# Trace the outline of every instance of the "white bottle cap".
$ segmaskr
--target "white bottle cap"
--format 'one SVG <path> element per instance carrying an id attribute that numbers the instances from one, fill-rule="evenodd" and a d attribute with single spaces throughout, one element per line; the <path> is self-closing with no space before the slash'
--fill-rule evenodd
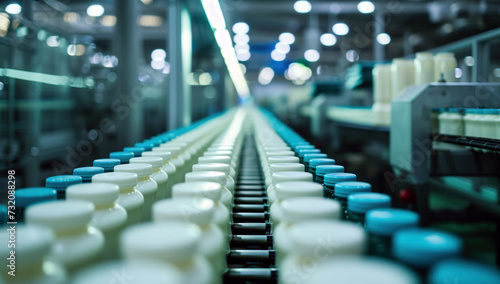
<path id="1" fill-rule="evenodd" d="M 204 156 L 222 156 L 220 155 L 225 156 L 232 156 L 232 151 L 228 151 L 226 150 L 222 151 L 218 150 L 220 151 L 212 151 L 210 152 L 208 151 L 204 153 Z"/>
<path id="2" fill-rule="evenodd" d="M 231 167 L 227 164 L 219 163 L 203 163 L 205 164 L 199 163 L 201 164 L 196 164 L 192 166 L 193 172 L 211 171 L 222 172 L 226 175 L 226 176 L 230 174 Z"/>
<path id="3" fill-rule="evenodd" d="M 139 261 L 116 261 L 100 263 L 80 271 L 73 277 L 72 284 L 86 284 L 91 283 L 95 284 L 128 283 L 168 284 L 175 284 L 182 283 L 182 275 L 179 269 L 174 266 L 169 264 L 151 260 L 143 260 Z"/>
<path id="4" fill-rule="evenodd" d="M 157 170 L 161 168 L 163 165 L 163 158 L 159 157 L 137 157 L 135 158 L 131 158 L 129 162 L 131 164 L 135 164 L 142 163 L 151 165 L 153 170 Z"/>
<path id="5" fill-rule="evenodd" d="M 219 201 L 222 193 L 221 186 L 219 183 L 211 182 L 188 182 L 184 183 L 181 183 L 173 185 L 172 190 L 172 198 L 191 197 L 197 197 L 206 198 L 210 199 L 214 201 Z"/>
<path id="6" fill-rule="evenodd" d="M 311 182 L 313 181 L 313 177 L 311 173 L 303 172 L 290 171 L 286 171 L 282 172 L 272 173 L 272 180 L 274 184 L 290 181 L 307 181 Z"/>
<path id="7" fill-rule="evenodd" d="M 215 146 L 211 145 L 207 150 L 207 152 L 220 151 L 232 151 L 234 150 L 234 146 L 230 145 L 225 145 Z"/>
<path id="8" fill-rule="evenodd" d="M 214 182 L 218 183 L 222 186 L 226 184 L 226 174 L 222 173 L 223 172 L 209 171 L 206 171 L 202 172 L 195 172 L 187 173 L 185 176 L 185 181 L 188 182 L 202 181 L 207 182 Z"/>
<path id="9" fill-rule="evenodd" d="M 277 199 L 281 200 L 285 200 L 290 198 L 299 197 L 303 197 L 307 196 L 312 197 L 323 197 L 323 185 L 314 182 L 294 181 L 286 181 L 288 182 L 283 182 L 275 184 L 276 195 Z"/>
<path id="10" fill-rule="evenodd" d="M 159 260 L 167 262 L 178 263 L 191 259 L 194 255 L 197 249 L 197 244 L 201 236 L 201 230 L 196 224 L 174 221 L 169 222 L 155 223 L 150 223 L 133 226 L 125 230 L 121 235 L 121 246 L 122 254 L 129 260 L 135 260 L 148 259 Z"/>
<path id="11" fill-rule="evenodd" d="M 209 156 L 207 157 L 199 157 L 198 159 L 198 163 L 221 163 L 230 165 L 231 163 L 231 157 L 229 156 Z"/>
<path id="12" fill-rule="evenodd" d="M 341 206 L 337 201 L 320 197 L 298 197 L 285 200 L 280 204 L 283 211 L 283 217 L 284 221 L 295 223 L 303 221 L 325 219 L 332 220 L 340 218 L 341 212 Z"/>
<path id="13" fill-rule="evenodd" d="M 214 203 L 211 199 L 204 198 L 181 197 L 183 198 L 168 199 L 156 202 L 153 206 L 153 220 L 157 222 L 174 221 L 182 221 L 194 223 L 201 226 L 207 225 L 212 221 L 215 210 Z"/>
<path id="14" fill-rule="evenodd" d="M 288 171 L 304 172 L 305 168 L 304 165 L 297 162 L 298 163 L 290 163 L 286 162 L 288 163 L 274 163 L 269 166 L 269 169 L 271 173 L 281 172 Z"/>
<path id="15" fill-rule="evenodd" d="M 18 267 L 24 267 L 28 268 L 38 263 L 42 262 L 44 258 L 50 251 L 53 243 L 54 237 L 53 233 L 47 228 L 36 225 L 25 225 L 21 224 L 16 226 L 15 230 L 15 256 Z M 10 256 L 10 250 L 14 249 L 7 246 L 10 238 L 11 233 L 8 226 L 7 228 L 0 231 L 0 241 L 3 245 L 0 246 L 0 256 L 4 260 Z"/>
<path id="16" fill-rule="evenodd" d="M 133 164 L 124 164 L 115 166 L 114 169 L 115 172 L 126 172 L 133 173 L 137 174 L 138 178 L 145 178 L 151 176 L 153 172 L 153 167 L 149 164 L 139 163 L 135 163 Z"/>
<path id="17" fill-rule="evenodd" d="M 413 272 L 407 268 L 397 263 L 382 259 L 366 257 L 358 257 L 352 256 L 350 257 L 344 257 L 330 260 L 324 263 L 321 263 L 317 269 L 307 281 L 308 283 L 323 284 L 328 284 L 332 283 L 332 279 L 335 279 L 335 284 L 370 283 L 397 284 L 416 284 L 420 283 L 418 276 Z"/>
<path id="18" fill-rule="evenodd" d="M 136 186 L 138 182 L 138 178 L 137 174 L 128 172 L 113 172 L 109 173 L 105 173 L 94 175 L 92 178 L 92 182 L 109 183 L 115 184 L 119 186 L 120 190 L 125 189 L 131 188 Z"/>
<path id="19" fill-rule="evenodd" d="M 358 255 L 363 253 L 365 248 L 366 238 L 364 229 L 359 225 L 345 221 L 314 220 L 298 223 L 291 227 L 289 233 L 294 248 L 294 252 L 303 257 L 314 257 L 319 247 L 322 252 L 330 257 L 341 255 Z"/>
<path id="20" fill-rule="evenodd" d="M 109 204 L 114 202 L 118 199 L 119 195 L 119 186 L 115 184 L 105 183 L 84 183 L 86 184 L 81 184 L 69 186 L 66 191 L 66 200 L 85 200 L 91 202 L 95 205 Z"/>
<path id="21" fill-rule="evenodd" d="M 36 224 L 49 227 L 50 228 L 57 231 L 65 231 L 77 229 L 84 227 L 91 221 L 94 209 L 94 206 L 91 202 L 82 200 L 60 200 L 56 201 L 41 203 L 30 206 L 26 211 L 26 220 L 27 224 Z"/>
<path id="22" fill-rule="evenodd" d="M 296 154 L 292 151 L 269 151 L 264 154 L 268 157 L 273 156 L 293 156 Z"/>
<path id="23" fill-rule="evenodd" d="M 173 141 L 167 142 L 167 143 L 160 146 L 161 147 L 180 147 L 182 152 L 183 151 L 190 145 L 186 142 L 182 142 L 184 141 L 175 140 L 177 141 Z"/>
<path id="24" fill-rule="evenodd" d="M 144 157 L 160 157 L 162 158 L 164 163 L 171 160 L 172 158 L 172 156 L 170 152 L 164 151 L 150 151 L 146 152 L 143 152 L 142 155 Z"/>
<path id="25" fill-rule="evenodd" d="M 267 160 L 268 162 L 268 164 L 283 163 L 299 163 L 299 158 L 294 156 L 268 156 Z"/>
<path id="26" fill-rule="evenodd" d="M 168 151 L 166 152 L 171 152 L 172 157 L 174 157 L 178 156 L 181 151 L 181 148 L 179 147 L 168 147 L 164 146 L 162 147 L 156 147 L 151 150 L 154 152 L 163 152 Z"/>
<path id="27" fill-rule="evenodd" d="M 277 151 L 290 151 L 290 147 L 286 146 L 265 146 L 264 149 L 266 152 Z"/>

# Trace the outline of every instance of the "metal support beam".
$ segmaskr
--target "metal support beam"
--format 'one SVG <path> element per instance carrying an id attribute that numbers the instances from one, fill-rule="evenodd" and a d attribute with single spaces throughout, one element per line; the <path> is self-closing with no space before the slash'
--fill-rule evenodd
<path id="1" fill-rule="evenodd" d="M 374 14 L 374 29 L 373 38 L 376 40 L 373 40 L 373 48 L 374 60 L 377 61 L 381 61 L 385 60 L 385 47 L 379 43 L 376 39 L 377 35 L 385 32 L 384 19 L 384 15 L 380 12 L 378 12 Z"/>
<path id="2" fill-rule="evenodd" d="M 168 46 L 171 70 L 169 80 L 169 105 L 168 128 L 172 129 L 191 124 L 191 89 L 186 83 L 186 77 L 191 71 L 192 49 L 192 34 L 189 14 L 183 0 L 170 0 L 168 9 L 169 25 L 169 42 Z"/>
<path id="3" fill-rule="evenodd" d="M 111 107 L 117 116 L 119 129 L 126 130 L 119 133 L 119 141 L 123 141 L 121 146 L 131 145 L 143 139 L 143 103 L 144 95 L 138 80 L 139 59 L 142 55 L 137 20 L 139 8 L 138 1 L 132 0 L 124 0 L 122 1 L 116 1 L 116 10 L 117 22 L 116 26 L 117 38 L 117 51 L 119 62 L 118 69 L 119 77 L 118 90 L 119 98 L 118 96 L 119 103 Z"/>

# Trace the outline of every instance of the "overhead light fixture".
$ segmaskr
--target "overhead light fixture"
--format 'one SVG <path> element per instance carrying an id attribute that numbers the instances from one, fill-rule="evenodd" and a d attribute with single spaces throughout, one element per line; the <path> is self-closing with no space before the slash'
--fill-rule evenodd
<path id="1" fill-rule="evenodd" d="M 68 23 L 74 23 L 78 21 L 79 19 L 79 14 L 74 12 L 66 12 L 63 17 L 63 20 Z"/>
<path id="2" fill-rule="evenodd" d="M 161 26 L 163 22 L 163 18 L 161 16 L 151 15 L 143 15 L 139 17 L 138 21 L 139 25 L 140 25 L 144 27 L 156 27 Z"/>
<path id="3" fill-rule="evenodd" d="M 248 61 L 251 57 L 251 53 L 249 52 L 245 53 L 243 53 L 237 54 L 237 57 L 238 61 L 244 62 Z M 246 73 L 246 69 L 244 73 L 242 70 L 242 74 Z"/>
<path id="4" fill-rule="evenodd" d="M 289 45 L 285 43 L 281 42 L 278 42 L 275 46 L 275 50 L 279 52 L 284 54 L 288 54 L 289 53 L 291 49 Z"/>
<path id="5" fill-rule="evenodd" d="M 5 11 L 9 14 L 16 15 L 21 13 L 22 9 L 21 5 L 20 5 L 17 3 L 12 3 L 8 5 L 7 5 L 5 9 Z"/>
<path id="6" fill-rule="evenodd" d="M 305 51 L 304 56 L 305 59 L 310 62 L 317 62 L 320 58 L 320 54 L 317 50 L 313 49 L 310 49 Z"/>
<path id="7" fill-rule="evenodd" d="M 281 61 L 285 60 L 286 56 L 286 54 L 284 54 L 276 50 L 274 50 L 271 52 L 271 56 L 272 60 L 277 61 Z"/>
<path id="8" fill-rule="evenodd" d="M 248 35 L 246 34 L 236 34 L 233 38 L 234 42 L 237 44 L 246 44 L 248 43 L 250 39 Z"/>
<path id="9" fill-rule="evenodd" d="M 93 17 L 99 17 L 103 15 L 105 11 L 104 7 L 103 6 L 98 4 L 93 4 L 95 5 L 90 5 L 87 9 L 87 15 Z"/>
<path id="10" fill-rule="evenodd" d="M 222 11 L 219 3 L 218 0 L 201 0 L 203 8 L 208 19 L 210 25 L 213 30 L 221 29 L 225 29 L 226 25 Z"/>
<path id="11" fill-rule="evenodd" d="M 295 41 L 295 37 L 292 33 L 286 32 L 279 34 L 279 41 L 285 43 L 289 45 L 292 45 Z"/>
<path id="12" fill-rule="evenodd" d="M 368 14 L 372 13 L 375 9 L 375 8 L 374 4 L 370 1 L 361 1 L 357 6 L 358 11 L 363 14 Z"/>
<path id="13" fill-rule="evenodd" d="M 332 30 L 336 35 L 343 36 L 349 33 L 349 27 L 344 23 L 338 23 L 334 25 L 333 24 Z"/>
<path id="14" fill-rule="evenodd" d="M 381 33 L 376 36 L 376 38 L 377 42 L 382 45 L 386 45 L 390 43 L 391 41 L 391 37 L 386 33 Z"/>
<path id="15" fill-rule="evenodd" d="M 238 22 L 233 25 L 232 29 L 235 34 L 247 34 L 249 31 L 249 25 L 247 23 L 243 22 Z"/>
<path id="16" fill-rule="evenodd" d="M 145 5 L 149 5 L 154 1 L 152 0 L 141 0 L 141 2 Z"/>
<path id="17" fill-rule="evenodd" d="M 167 54 L 165 50 L 163 49 L 156 49 L 152 51 L 151 55 L 151 59 L 154 61 L 164 61 L 166 57 Z"/>
<path id="18" fill-rule="evenodd" d="M 353 50 L 348 50 L 346 53 L 346 59 L 350 62 L 355 62 L 359 60 L 359 53 L 357 51 Z"/>
<path id="19" fill-rule="evenodd" d="M 117 19 L 114 15 L 106 15 L 101 18 L 101 23 L 103 26 L 112 27 L 116 25 Z"/>
<path id="20" fill-rule="evenodd" d="M 260 72 L 258 76 L 258 82 L 262 85 L 267 85 L 271 82 L 274 77 L 275 73 L 273 69 L 269 67 L 264 67 Z"/>
<path id="21" fill-rule="evenodd" d="M 337 39 L 334 34 L 330 33 L 326 33 L 320 36 L 320 42 L 325 46 L 332 46 L 336 44 L 337 40 Z"/>
<path id="22" fill-rule="evenodd" d="M 71 44 L 67 47 L 67 51 L 68 55 L 73 56 L 82 56 L 85 52 L 85 46 L 81 44 Z"/>
<path id="23" fill-rule="evenodd" d="M 250 48 L 251 47 L 247 44 L 236 44 L 234 48 L 237 54 L 244 53 L 245 53 L 249 52 Z"/>
<path id="24" fill-rule="evenodd" d="M 163 60 L 152 60 L 150 64 L 152 69 L 159 70 L 163 70 L 166 64 L 167 63 Z"/>
<path id="25" fill-rule="evenodd" d="M 46 40 L 46 42 L 47 46 L 52 47 L 58 47 L 60 44 L 59 36 L 49 36 Z"/>
<path id="26" fill-rule="evenodd" d="M 303 0 L 299 0 L 294 3 L 294 10 L 298 13 L 308 13 L 311 11 L 312 7 L 311 3 L 309 1 Z"/>

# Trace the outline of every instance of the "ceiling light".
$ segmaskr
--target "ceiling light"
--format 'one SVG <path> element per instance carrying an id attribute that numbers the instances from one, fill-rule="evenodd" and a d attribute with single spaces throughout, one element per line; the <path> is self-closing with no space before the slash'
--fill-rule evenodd
<path id="1" fill-rule="evenodd" d="M 245 53 L 238 54 L 236 55 L 238 60 L 239 61 L 244 62 L 249 60 L 251 56 L 251 53 L 249 52 Z"/>
<path id="2" fill-rule="evenodd" d="M 59 36 L 51 36 L 47 38 L 46 43 L 49 47 L 58 47 L 60 45 Z"/>
<path id="3" fill-rule="evenodd" d="M 151 55 L 151 59 L 154 61 L 164 61 L 167 55 L 165 50 L 163 49 L 156 49 L 152 51 Z"/>
<path id="4" fill-rule="evenodd" d="M 86 13 L 87 11 L 88 16 L 95 17 L 99 17 L 103 15 L 105 11 L 104 7 L 102 5 L 96 4 L 95 5 L 91 5 L 88 7 Z"/>
<path id="5" fill-rule="evenodd" d="M 310 62 L 317 62 L 320 58 L 320 54 L 317 50 L 313 49 L 308 49 L 310 50 L 305 51 L 304 56 L 305 59 Z"/>
<path id="6" fill-rule="evenodd" d="M 332 27 L 332 31 L 337 35 L 342 36 L 348 34 L 349 30 L 349 27 L 344 23 L 337 23 Z"/>
<path id="7" fill-rule="evenodd" d="M 5 11 L 9 14 L 16 15 L 21 13 L 22 9 L 22 7 L 17 3 L 12 3 L 8 5 L 7 5 L 5 9 Z"/>
<path id="8" fill-rule="evenodd" d="M 271 53 L 271 58 L 275 61 L 281 61 L 285 60 L 286 56 L 286 54 L 281 53 L 276 50 L 273 50 Z"/>
<path id="9" fill-rule="evenodd" d="M 139 17 L 138 21 L 139 25 L 143 26 L 144 27 L 157 27 L 163 24 L 163 19 L 161 16 L 151 15 L 143 15 Z"/>
<path id="10" fill-rule="evenodd" d="M 295 41 L 295 37 L 292 33 L 286 32 L 285 32 L 279 35 L 279 41 L 285 43 L 289 45 L 293 44 Z"/>
<path id="11" fill-rule="evenodd" d="M 320 36 L 320 42 L 325 46 L 332 46 L 336 44 L 337 40 L 337 39 L 334 34 L 330 33 L 326 33 Z"/>
<path id="12" fill-rule="evenodd" d="M 382 45 L 386 45 L 390 43 L 391 41 L 391 37 L 386 33 L 381 33 L 376 36 L 376 38 L 377 42 Z"/>
<path id="13" fill-rule="evenodd" d="M 300 1 L 296 1 L 294 4 L 294 10 L 298 13 L 308 13 L 311 11 L 312 7 L 309 1 L 301 0 Z"/>
<path id="14" fill-rule="evenodd" d="M 166 64 L 167 63 L 163 60 L 158 61 L 154 60 L 152 60 L 150 64 L 153 69 L 158 70 L 163 70 Z"/>
<path id="15" fill-rule="evenodd" d="M 358 11 L 363 14 L 368 14 L 373 12 L 375 8 L 375 7 L 373 3 L 369 1 L 361 1 L 357 6 Z"/>
<path id="16" fill-rule="evenodd" d="M 202 0 L 202 2 L 203 8 L 207 16 L 210 25 L 213 30 L 221 29 L 225 29 L 226 25 L 222 11 L 218 0 Z"/>
<path id="17" fill-rule="evenodd" d="M 276 51 L 280 52 L 281 53 L 285 54 L 289 53 L 291 49 L 289 45 L 285 43 L 281 42 L 278 42 L 275 47 Z"/>
<path id="18" fill-rule="evenodd" d="M 359 60 L 359 53 L 357 51 L 353 50 L 348 50 L 346 53 L 346 59 L 350 62 L 355 62 Z"/>
<path id="19" fill-rule="evenodd" d="M 258 82 L 263 85 L 267 85 L 271 82 L 274 77 L 275 74 L 273 69 L 269 67 L 264 67 L 259 74 L 258 78 Z"/>
<path id="20" fill-rule="evenodd" d="M 101 18 L 101 24 L 104 26 L 111 27 L 115 26 L 116 22 L 117 22 L 117 18 L 113 15 L 106 15 Z"/>
<path id="21" fill-rule="evenodd" d="M 79 19 L 79 14 L 74 12 L 66 12 L 63 17 L 63 20 L 68 23 L 74 23 L 78 21 Z"/>
<path id="22" fill-rule="evenodd" d="M 238 22 L 233 25 L 232 29 L 235 34 L 245 34 L 249 32 L 249 25 L 247 23 L 243 22 Z"/>
<path id="23" fill-rule="evenodd" d="M 233 38 L 234 42 L 237 44 L 246 44 L 248 43 L 250 39 L 248 35 L 246 34 L 236 34 Z"/>
<path id="24" fill-rule="evenodd" d="M 249 52 L 250 46 L 247 44 L 236 44 L 234 48 L 237 54 L 240 53 L 245 53 Z"/>

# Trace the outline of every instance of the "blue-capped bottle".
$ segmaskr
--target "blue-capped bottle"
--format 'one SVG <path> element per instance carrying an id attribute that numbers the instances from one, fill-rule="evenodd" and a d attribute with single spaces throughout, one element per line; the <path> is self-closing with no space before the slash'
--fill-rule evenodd
<path id="1" fill-rule="evenodd" d="M 75 168 L 73 171 L 73 175 L 76 175 L 82 177 L 82 182 L 85 183 L 90 183 L 93 176 L 97 174 L 102 173 L 104 172 L 104 168 L 100 167 L 81 167 L 79 168 Z"/>
<path id="2" fill-rule="evenodd" d="M 55 189 L 42 187 L 35 187 L 31 188 L 25 188 L 19 189 L 15 191 L 15 198 L 16 202 L 15 213 L 15 222 L 24 222 L 24 213 L 27 208 L 32 205 L 39 203 L 52 201 L 57 200 L 57 192 Z"/>
<path id="3" fill-rule="evenodd" d="M 455 259 L 450 259 L 441 261 L 434 265 L 430 271 L 427 278 L 427 283 L 431 284 L 452 283 L 474 283 L 493 284 L 500 283 L 500 271 L 494 267 L 471 261 L 457 258 Z"/>
<path id="4" fill-rule="evenodd" d="M 310 160 L 320 158 L 327 158 L 327 155 L 323 153 L 312 153 L 310 154 L 305 154 L 304 156 L 303 163 L 305 167 L 305 172 L 309 172 L 309 164 Z"/>
<path id="5" fill-rule="evenodd" d="M 48 177 L 46 180 L 46 187 L 49 188 L 55 189 L 57 192 L 57 199 L 62 200 L 60 199 L 65 199 L 65 192 L 68 186 L 76 184 L 81 184 L 82 182 L 82 177 L 74 175 L 58 175 L 60 176 L 56 176 Z"/>
<path id="6" fill-rule="evenodd" d="M 104 170 L 104 172 L 112 172 L 114 171 L 114 167 L 121 164 L 121 162 L 119 159 L 115 159 L 107 158 L 105 159 L 98 159 L 94 160 L 93 165 L 95 167 L 102 167 Z"/>
<path id="7" fill-rule="evenodd" d="M 351 193 L 351 191 L 355 192 L 359 192 L 371 191 L 371 185 L 368 190 L 360 190 L 370 184 L 347 184 L 341 188 L 338 195 L 335 194 L 335 184 L 343 182 L 354 182 L 357 180 L 357 176 L 352 173 L 329 173 L 324 175 L 323 181 L 324 193 L 324 197 L 334 199 L 340 202 L 342 206 L 344 213 L 347 206 L 347 195 Z M 361 186 L 361 188 L 357 188 Z"/>
<path id="8" fill-rule="evenodd" d="M 146 151 L 146 149 L 142 147 L 126 147 L 122 150 L 125 152 L 133 152 L 135 157 L 140 157 L 142 153 L 142 152 Z"/>
<path id="9" fill-rule="evenodd" d="M 113 159 L 117 159 L 120 160 L 121 164 L 123 164 L 128 163 L 130 159 L 135 157 L 134 153 L 132 152 L 111 152 L 109 156 Z"/>
<path id="10" fill-rule="evenodd" d="M 424 280 L 426 277 L 427 273 L 432 266 L 445 259 L 455 258 L 459 257 L 463 249 L 463 243 L 461 239 L 455 235 L 440 230 L 434 229 L 413 228 L 400 230 L 394 234 L 392 245 L 392 254 L 393 258 L 409 266 L 417 271 Z"/>
<path id="11" fill-rule="evenodd" d="M 318 154 L 322 152 L 318 149 L 313 149 L 315 148 L 309 149 L 310 148 L 306 148 L 304 149 L 299 149 L 297 152 L 297 156 L 298 156 L 301 163 L 304 161 L 304 155 L 309 154 Z"/>
<path id="12" fill-rule="evenodd" d="M 313 176 L 313 180 L 315 180 L 316 176 L 316 167 L 322 165 L 335 165 L 335 161 L 334 159 L 324 158 L 321 158 L 317 159 L 311 159 L 309 162 L 309 171 Z"/>
<path id="13" fill-rule="evenodd" d="M 374 209 L 367 212 L 365 218 L 365 227 L 369 237 L 368 253 L 372 255 L 389 258 L 391 256 L 392 238 L 396 232 L 402 229 L 417 227 L 419 224 L 420 219 L 418 214 L 408 210 L 387 208 L 389 209 Z"/>
<path id="14" fill-rule="evenodd" d="M 320 165 L 316 167 L 316 177 L 315 182 L 320 183 L 318 184 L 324 185 L 324 176 L 325 174 L 334 173 L 344 173 L 344 167 L 339 165 Z"/>
<path id="15" fill-rule="evenodd" d="M 391 198 L 389 195 L 380 193 L 365 192 L 363 193 L 357 193 L 348 195 L 347 212 L 347 219 L 353 222 L 359 223 L 364 225 L 365 219 L 365 214 L 370 210 L 380 208 L 391 208 Z"/>

